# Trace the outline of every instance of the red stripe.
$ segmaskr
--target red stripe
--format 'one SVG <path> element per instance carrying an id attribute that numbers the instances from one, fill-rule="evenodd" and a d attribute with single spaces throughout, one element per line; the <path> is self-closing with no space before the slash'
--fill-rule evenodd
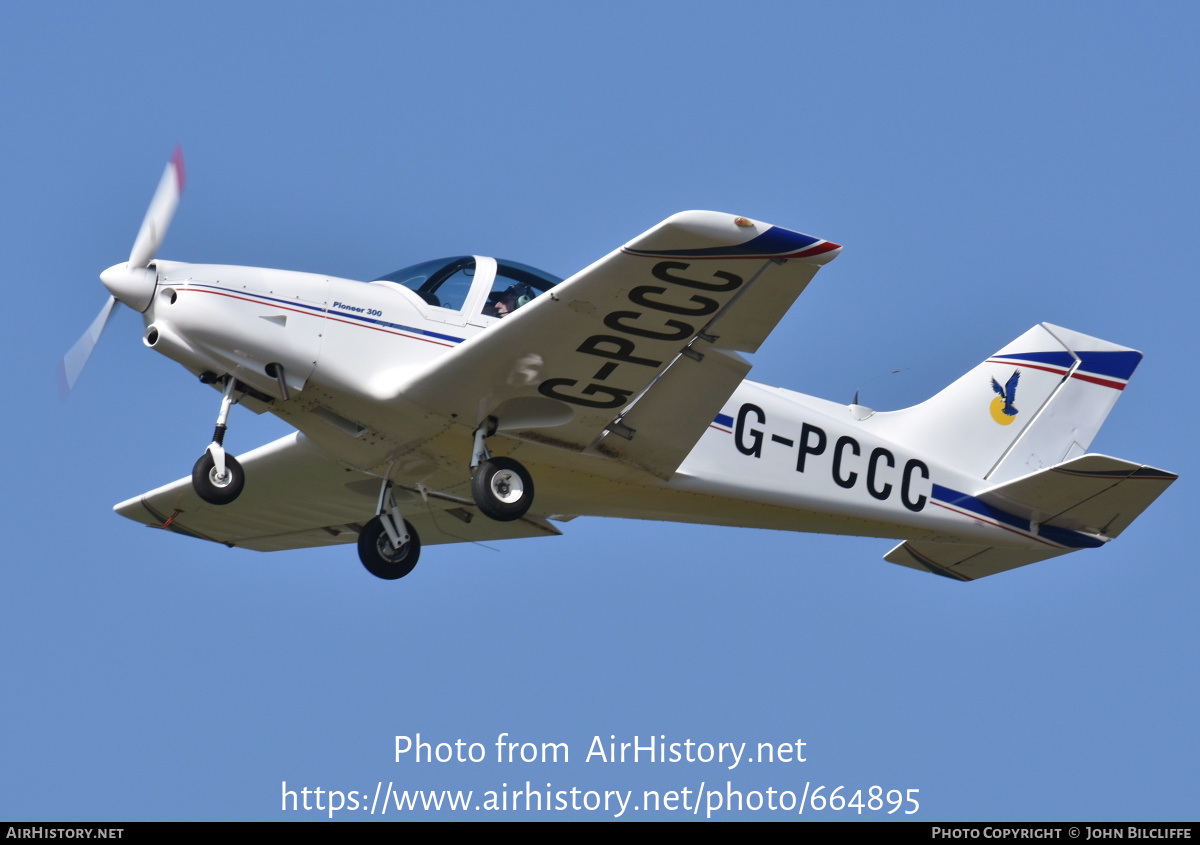
<path id="1" fill-rule="evenodd" d="M 328 312 L 316 312 L 298 309 L 272 303 L 265 303 L 259 300 L 224 292 L 194 288 L 180 288 L 176 290 L 216 295 L 240 300 L 259 305 L 269 305 L 270 307 L 310 316 L 332 320 L 357 327 L 374 330 L 408 339 L 418 340 L 452 348 L 456 344 L 444 342 L 421 336 L 387 329 L 377 326 L 368 325 L 339 318 Z"/>
<path id="2" fill-rule="evenodd" d="M 841 245 L 827 241 L 820 244 L 798 252 L 783 254 L 730 254 L 708 255 L 663 255 L 657 252 L 640 251 L 622 247 L 621 252 L 630 255 L 655 258 L 699 260 L 758 260 L 775 258 L 784 259 L 792 258 L 809 257 L 840 249 Z"/>
<path id="3" fill-rule="evenodd" d="M 1115 389 L 1122 390 L 1126 387 L 1125 383 L 1115 381 L 1108 379 L 1103 379 L 1099 377 L 1076 372 L 1072 377 L 1088 382 Z"/>
<path id="4" fill-rule="evenodd" d="M 1035 369 L 1062 375 L 1068 373 L 1067 369 L 1050 365 L 1035 364 L 1015 359 L 989 359 L 986 363 L 1010 365 Z M 1071 377 L 1099 385 L 1119 390 L 1124 390 L 1128 383 L 1116 381 L 1076 371 Z"/>
<path id="5" fill-rule="evenodd" d="M 1178 476 L 1168 475 L 1152 475 L 1148 474 L 1136 475 L 1137 469 L 1131 470 L 1126 473 L 1122 471 L 1110 472 L 1097 472 L 1093 473 L 1055 468 L 1051 468 L 1056 472 L 1066 475 L 1078 477 L 1097 478 L 1107 479 L 1116 481 L 1131 480 L 1175 480 Z"/>
<path id="6" fill-rule="evenodd" d="M 330 312 L 326 312 L 326 319 L 332 320 L 357 327 L 370 329 L 410 339 L 418 340 L 452 348 L 455 344 L 436 340 L 427 337 L 405 333 L 387 329 L 377 326 L 368 325 L 343 319 L 336 317 Z"/>
<path id="7" fill-rule="evenodd" d="M 932 504 L 940 506 L 956 514 L 966 516 L 992 526 L 1006 530 L 1028 539 L 1032 539 L 1036 541 L 1055 548 L 1067 548 L 1067 547 L 1041 538 L 1035 535 L 1030 534 L 995 521 L 992 521 L 976 513 L 957 509 L 951 506 L 933 499 Z"/>
<path id="8" fill-rule="evenodd" d="M 942 572 L 954 578 L 965 581 L 972 581 L 974 579 L 947 566 L 937 562 L 928 557 L 917 552 L 916 549 L 906 542 L 903 546 L 907 552 L 919 561 Z"/>
<path id="9" fill-rule="evenodd" d="M 1003 364 L 1031 368 L 1053 373 L 1059 375 L 1064 375 L 1069 371 L 1065 368 L 1048 365 L 1035 364 L 1017 360 L 1003 359 L 989 359 L 987 363 Z"/>
<path id="10" fill-rule="evenodd" d="M 786 256 L 780 256 L 791 258 L 808 257 L 821 254 L 835 250 L 842 249 L 841 245 L 828 241 L 824 243 L 799 252 L 793 253 Z"/>

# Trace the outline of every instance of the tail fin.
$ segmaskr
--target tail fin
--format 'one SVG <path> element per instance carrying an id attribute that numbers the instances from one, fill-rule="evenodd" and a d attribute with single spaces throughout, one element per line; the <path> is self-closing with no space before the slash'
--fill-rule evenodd
<path id="1" fill-rule="evenodd" d="M 969 474 L 998 483 L 1083 455 L 1143 356 L 1140 352 L 1045 323 L 1031 329 L 930 399 L 903 411 L 876 413 L 863 422 L 867 428 Z"/>
<path id="2" fill-rule="evenodd" d="M 1066 553 L 1116 537 L 1178 477 L 1173 473 L 1102 455 L 1085 455 L 986 489 L 977 496 L 984 505 L 1025 521 L 1048 545 L 1043 549 L 1022 549 L 908 540 L 895 547 L 884 557 L 888 561 L 960 580 L 972 580 Z"/>

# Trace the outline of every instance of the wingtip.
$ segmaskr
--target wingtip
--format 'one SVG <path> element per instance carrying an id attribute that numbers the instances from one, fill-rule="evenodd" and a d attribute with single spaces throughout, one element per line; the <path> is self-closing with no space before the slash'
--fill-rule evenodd
<path id="1" fill-rule="evenodd" d="M 837 257 L 843 248 L 840 244 L 824 240 L 789 257 L 799 258 L 813 264 L 824 264 L 828 263 Z"/>

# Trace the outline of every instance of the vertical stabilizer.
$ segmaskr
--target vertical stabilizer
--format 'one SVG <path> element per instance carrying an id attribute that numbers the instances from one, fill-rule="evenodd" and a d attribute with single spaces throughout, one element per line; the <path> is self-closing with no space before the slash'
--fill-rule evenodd
<path id="1" fill-rule="evenodd" d="M 1140 352 L 1043 322 L 1021 336 L 927 401 L 905 410 L 874 414 L 864 425 L 880 434 L 972 475 L 998 483 L 1083 455 L 1143 356 Z"/>

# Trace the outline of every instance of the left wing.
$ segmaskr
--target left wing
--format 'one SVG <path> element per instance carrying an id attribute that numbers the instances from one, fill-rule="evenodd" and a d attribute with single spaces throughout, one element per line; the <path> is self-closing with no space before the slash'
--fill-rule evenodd
<path id="1" fill-rule="evenodd" d="M 434 412 L 474 427 L 494 415 L 500 430 L 520 438 L 578 451 L 592 449 L 669 478 L 751 367 L 738 353 L 755 351 L 819 269 L 841 250 L 837 244 L 728 214 L 692 211 L 677 214 L 580 272 L 416 373 L 372 384 L 373 395 L 385 401 L 403 396 Z"/>
<path id="2" fill-rule="evenodd" d="M 182 479 L 116 505 L 115 512 L 147 525 L 233 546 L 270 551 L 356 542 L 363 524 L 375 515 L 381 479 L 346 467 L 317 448 L 301 434 L 293 433 L 238 457 L 248 479 L 244 491 L 235 502 L 218 507 L 205 502 L 194 493 L 190 477 Z M 482 517 L 471 502 L 431 492 L 426 500 L 415 492 L 392 488 L 406 519 L 414 526 L 423 545 L 555 535 L 562 533 L 549 523 L 529 516 L 513 522 L 499 522 Z"/>

